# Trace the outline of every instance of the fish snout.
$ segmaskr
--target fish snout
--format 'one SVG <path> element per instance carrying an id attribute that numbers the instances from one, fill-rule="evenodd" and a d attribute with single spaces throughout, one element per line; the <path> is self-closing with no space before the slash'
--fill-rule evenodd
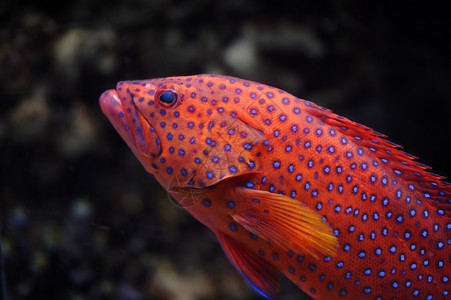
<path id="1" fill-rule="evenodd" d="M 159 155 L 161 151 L 160 146 L 160 142 L 154 129 L 141 114 L 135 105 L 132 97 L 124 96 L 121 100 L 120 96 L 116 90 L 111 89 L 106 91 L 101 95 L 99 100 L 102 112 L 106 115 L 114 127 L 129 146 L 135 153 L 137 155 L 145 157 L 155 157 Z"/>

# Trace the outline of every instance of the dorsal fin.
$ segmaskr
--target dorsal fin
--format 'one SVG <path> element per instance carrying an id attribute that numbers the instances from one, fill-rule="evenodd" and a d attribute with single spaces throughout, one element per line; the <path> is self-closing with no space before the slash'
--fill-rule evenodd
<path id="1" fill-rule="evenodd" d="M 327 109 L 305 100 L 306 107 L 303 109 L 313 116 L 318 118 L 326 124 L 334 127 L 338 131 L 352 139 L 355 144 L 367 149 L 397 176 L 408 182 L 412 183 L 425 197 L 431 199 L 430 203 L 435 206 L 444 210 L 449 217 L 451 217 L 451 184 L 444 181 L 445 177 L 426 171 L 432 168 L 414 160 L 418 158 L 401 150 L 402 146 L 391 142 L 385 139 L 386 135 L 379 133 L 368 127 L 338 115 Z"/>

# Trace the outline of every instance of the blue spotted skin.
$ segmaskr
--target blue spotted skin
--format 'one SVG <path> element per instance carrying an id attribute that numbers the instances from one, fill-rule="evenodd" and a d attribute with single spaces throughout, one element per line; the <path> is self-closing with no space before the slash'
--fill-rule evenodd
<path id="1" fill-rule="evenodd" d="M 280 272 L 286 276 L 315 299 L 370 297 L 376 299 L 400 298 L 443 299 L 450 294 L 451 252 L 451 188 L 439 176 L 427 172 L 427 167 L 414 161 L 414 157 L 399 150 L 398 146 L 385 140 L 384 136 L 366 127 L 334 114 L 330 111 L 273 87 L 232 77 L 213 75 L 191 76 L 120 82 L 116 89 L 105 92 L 100 101 L 103 111 L 143 165 L 194 217 L 214 231 L 231 262 L 259 293 L 268 298 L 277 298 Z M 280 224 L 279 208 L 296 229 L 298 218 L 318 216 L 328 228 L 317 226 L 317 236 L 325 238 L 315 243 L 305 239 L 306 248 L 295 243 L 305 237 Z M 306 215 L 296 217 L 302 206 Z"/>

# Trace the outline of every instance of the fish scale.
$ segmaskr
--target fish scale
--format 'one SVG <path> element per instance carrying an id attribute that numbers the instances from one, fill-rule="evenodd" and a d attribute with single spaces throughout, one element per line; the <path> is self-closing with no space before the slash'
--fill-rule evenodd
<path id="1" fill-rule="evenodd" d="M 282 90 L 254 82 L 226 76 L 205 74 L 191 76 L 120 82 L 115 90 L 106 91 L 100 98 L 101 108 L 142 164 L 185 209 L 214 232 L 232 264 L 262 296 L 273 300 L 279 293 L 281 273 L 287 277 L 313 298 L 318 299 L 370 297 L 376 299 L 407 298 L 445 298 L 450 293 L 451 253 L 451 187 L 441 176 L 428 172 L 429 168 L 415 161 L 415 157 L 400 150 L 400 146 L 385 140 L 386 136 L 340 116 L 311 102 L 297 98 Z"/>

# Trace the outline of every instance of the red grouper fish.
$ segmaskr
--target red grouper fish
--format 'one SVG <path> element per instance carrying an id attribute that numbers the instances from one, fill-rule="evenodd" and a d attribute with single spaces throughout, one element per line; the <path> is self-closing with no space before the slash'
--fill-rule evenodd
<path id="1" fill-rule="evenodd" d="M 278 297 L 282 273 L 314 299 L 333 299 L 341 297 L 351 299 L 445 299 L 451 291 L 451 185 L 442 181 L 443 177 L 427 172 L 429 168 L 415 161 L 416 157 L 399 150 L 400 146 L 387 141 L 383 135 L 279 89 L 254 82 L 231 77 L 207 74 L 190 76 L 119 82 L 116 89 L 105 91 L 99 99 L 102 110 L 148 172 L 191 214 L 215 233 L 224 251 L 233 265 L 261 295 L 271 300 Z"/>

